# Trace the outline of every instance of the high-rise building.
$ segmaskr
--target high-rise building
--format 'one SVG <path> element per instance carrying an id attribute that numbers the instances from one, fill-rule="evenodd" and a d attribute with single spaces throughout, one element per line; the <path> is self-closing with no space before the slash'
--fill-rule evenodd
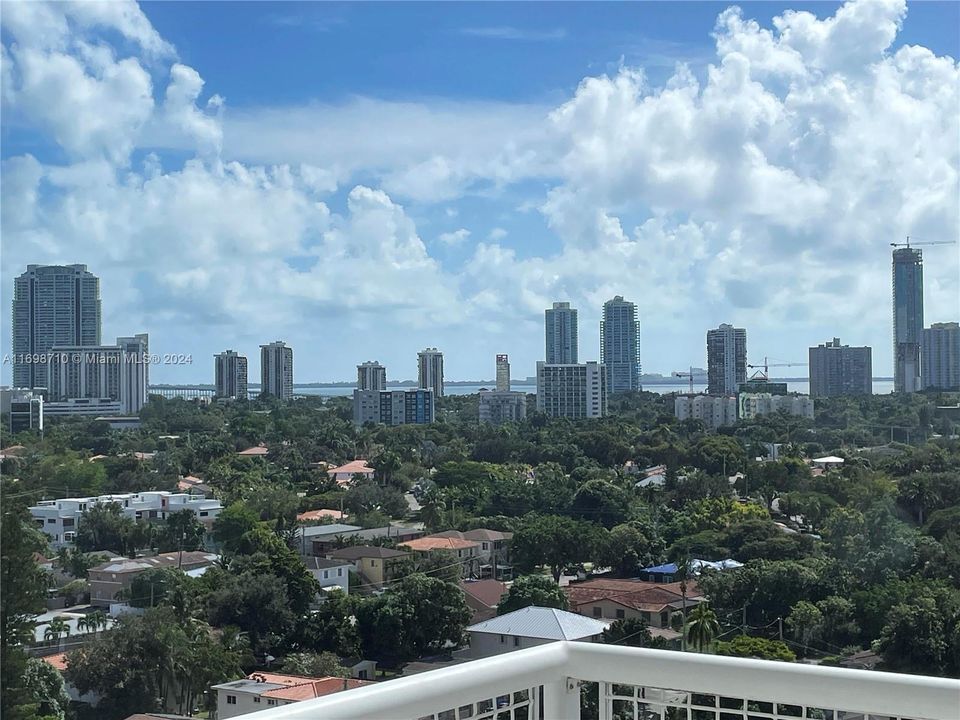
<path id="1" fill-rule="evenodd" d="M 545 360 L 547 364 L 578 364 L 578 317 L 577 310 L 571 307 L 569 302 L 555 302 L 551 309 L 545 310 Z"/>
<path id="2" fill-rule="evenodd" d="M 872 395 L 872 351 L 869 346 L 853 347 L 842 345 L 837 337 L 831 341 L 809 349 L 809 372 L 810 394 L 813 398 L 846 395 Z"/>
<path id="3" fill-rule="evenodd" d="M 515 391 L 498 391 L 481 390 L 479 394 L 479 405 L 478 414 L 480 423 L 497 425 L 507 422 L 518 422 L 526 418 L 526 408 L 527 400 L 525 392 Z"/>
<path id="4" fill-rule="evenodd" d="M 53 346 L 49 355 L 47 388 L 49 402 L 56 403 L 82 398 L 99 399 L 108 399 L 120 402 L 120 411 L 123 412 L 124 402 L 123 391 L 126 359 L 123 352 L 119 346 Z"/>
<path id="5" fill-rule="evenodd" d="M 434 398 L 444 397 L 443 353 L 434 348 L 428 348 L 418 353 L 418 386 L 422 389 L 432 389 Z"/>
<path id="6" fill-rule="evenodd" d="M 708 377 L 708 395 L 730 395 L 737 393 L 741 383 L 745 383 L 747 366 L 746 333 L 745 328 L 736 328 L 728 324 L 721 324 L 718 328 L 708 330 L 706 338 L 707 345 Z"/>
<path id="7" fill-rule="evenodd" d="M 53 266 L 32 264 L 15 280 L 12 310 L 12 377 L 14 386 L 28 389 L 45 385 L 47 381 L 47 355 L 54 346 L 98 346 L 101 341 L 101 304 L 98 278 L 87 270 L 86 265 Z"/>
<path id="8" fill-rule="evenodd" d="M 363 425 L 369 422 L 388 425 L 425 424 L 433 422 L 435 409 L 433 390 L 421 389 L 389 390 L 353 390 L 354 422 L 358 425 Z"/>
<path id="9" fill-rule="evenodd" d="M 379 391 L 386 390 L 387 385 L 386 368 L 376 361 L 367 361 L 357 366 L 357 389 L 362 390 L 366 390 Z"/>
<path id="10" fill-rule="evenodd" d="M 500 392 L 510 392 L 511 380 L 510 367 L 508 355 L 499 353 L 496 357 L 496 390 Z"/>
<path id="11" fill-rule="evenodd" d="M 921 250 L 907 247 L 894 249 L 892 256 L 893 332 L 894 342 L 894 392 L 914 392 L 920 390 L 921 363 L 920 354 L 923 326 L 923 270 Z"/>
<path id="12" fill-rule="evenodd" d="M 960 325 L 955 321 L 945 323 L 935 323 L 922 331 L 922 379 L 924 388 L 934 388 L 944 390 L 960 390 Z"/>
<path id="13" fill-rule="evenodd" d="M 117 345 L 123 354 L 123 365 L 121 373 L 121 389 L 120 396 L 124 413 L 128 415 L 138 415 L 148 399 L 149 371 L 150 362 L 149 347 L 149 338 L 147 333 L 140 333 L 133 336 L 117 337 Z"/>
<path id="14" fill-rule="evenodd" d="M 291 398 L 293 394 L 293 350 L 280 340 L 261 346 L 261 394 L 269 395 L 286 400 Z"/>
<path id="15" fill-rule="evenodd" d="M 641 390 L 640 379 L 641 370 L 640 355 L 640 323 L 636 304 L 625 300 L 622 296 L 617 296 L 604 304 L 600 330 L 600 362 L 605 367 L 607 392 L 611 394 Z"/>
<path id="16" fill-rule="evenodd" d="M 541 361 L 537 363 L 537 410 L 551 417 L 563 417 L 572 419 L 597 418 L 606 415 L 607 403 L 606 376 L 604 365 L 595 362 L 589 362 L 582 364 L 549 364 Z"/>
<path id="17" fill-rule="evenodd" d="M 698 394 L 699 395 L 680 395 L 675 398 L 675 415 L 678 420 L 694 419 L 702 421 L 707 429 L 715 430 L 720 427 L 733 425 L 737 422 L 738 416 L 737 398 L 733 396 L 714 396 Z"/>
<path id="18" fill-rule="evenodd" d="M 223 398 L 248 399 L 248 362 L 247 358 L 229 349 L 215 355 L 215 393 L 217 397 Z"/>

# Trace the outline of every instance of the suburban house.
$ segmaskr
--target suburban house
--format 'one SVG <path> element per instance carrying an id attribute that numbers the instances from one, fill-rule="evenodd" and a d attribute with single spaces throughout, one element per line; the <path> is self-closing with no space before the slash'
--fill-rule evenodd
<path id="1" fill-rule="evenodd" d="M 355 476 L 359 475 L 371 480 L 374 479 L 375 471 L 372 467 L 370 467 L 366 460 L 358 459 L 337 467 L 327 469 L 328 476 L 340 486 L 350 485 L 354 482 Z"/>
<path id="2" fill-rule="evenodd" d="M 370 681 L 332 677 L 318 678 L 271 673 L 256 672 L 246 678 L 212 686 L 210 691 L 215 691 L 217 696 L 216 720 L 223 720 L 274 707 L 317 698 L 370 684 Z"/>
<path id="3" fill-rule="evenodd" d="M 302 544 L 301 554 L 306 554 L 309 549 L 314 555 L 323 556 L 347 543 L 372 543 L 387 537 L 399 543 L 419 538 L 425 534 L 423 530 L 392 525 L 376 528 L 364 529 L 356 525 L 337 524 L 309 526 L 300 528 L 299 532 Z"/>
<path id="4" fill-rule="evenodd" d="M 352 567 L 348 561 L 309 556 L 302 559 L 307 568 L 320 585 L 321 593 L 325 594 L 335 590 L 341 590 L 345 595 L 349 593 L 349 573 Z"/>
<path id="5" fill-rule="evenodd" d="M 218 555 L 201 551 L 168 552 L 157 556 L 132 559 L 120 558 L 103 563 L 90 569 L 88 575 L 90 587 L 90 603 L 102 607 L 107 607 L 118 601 L 118 593 L 129 591 L 134 578 L 146 570 L 162 567 L 180 568 L 184 572 L 210 566 L 218 559 Z"/>
<path id="6" fill-rule="evenodd" d="M 642 569 L 639 574 L 640 579 L 651 582 L 672 583 L 679 580 L 679 569 L 677 563 L 669 563 Z M 689 576 L 699 575 L 702 570 L 707 569 L 722 571 L 740 568 L 744 564 L 732 559 L 727 559 L 719 561 L 709 561 L 701 559 L 691 559 L 687 566 Z"/>
<path id="7" fill-rule="evenodd" d="M 184 510 L 191 510 L 208 531 L 223 508 L 219 500 L 195 493 L 172 493 L 168 491 L 146 491 L 138 493 L 131 493 L 85 497 L 79 497 L 40 501 L 37 505 L 28 508 L 38 528 L 44 531 L 55 548 L 71 546 L 75 538 L 78 525 L 84 512 L 95 505 L 115 503 L 119 506 L 123 515 L 137 521 L 164 520 L 172 513 Z"/>
<path id="8" fill-rule="evenodd" d="M 95 692 L 89 692 L 81 694 L 77 688 L 64 677 L 64 683 L 66 692 L 71 701 L 94 706 L 99 702 L 101 696 Z M 66 657 L 67 653 L 62 652 L 51 655 L 43 656 L 41 659 L 48 664 L 63 676 L 67 668 Z"/>
<path id="9" fill-rule="evenodd" d="M 339 658 L 341 666 L 350 671 L 351 677 L 355 679 L 366 680 L 374 678 L 376 674 L 377 665 L 377 661 L 353 657 Z"/>
<path id="10" fill-rule="evenodd" d="M 387 582 L 393 578 L 392 567 L 401 560 L 410 557 L 410 553 L 383 547 L 369 546 L 351 546 L 329 552 L 326 556 L 330 559 L 349 563 L 365 584 L 378 589 L 383 587 Z"/>
<path id="11" fill-rule="evenodd" d="M 572 583 L 565 588 L 570 610 L 575 613 L 607 621 L 638 618 L 644 621 L 650 628 L 651 634 L 672 640 L 680 635 L 671 629 L 671 618 L 674 613 L 683 609 L 684 601 L 679 582 L 669 583 L 658 583 L 635 580 L 605 579 L 601 578 Z M 703 599 L 695 582 L 691 580 L 687 584 L 686 607 L 691 608 L 700 603 Z"/>
<path id="12" fill-rule="evenodd" d="M 597 642 L 609 623 L 603 621 L 553 608 L 530 606 L 468 627 L 471 658 L 482 658 L 559 641 Z"/>
<path id="13" fill-rule="evenodd" d="M 269 451 L 265 444 L 261 443 L 256 446 L 253 446 L 237 452 L 237 455 L 241 457 L 266 457 L 269 453 Z"/>
<path id="14" fill-rule="evenodd" d="M 432 537 L 444 537 L 457 538 L 478 543 L 477 557 L 479 558 L 479 578 L 491 577 L 500 580 L 508 580 L 512 578 L 512 567 L 510 563 L 510 543 L 514 533 L 485 529 L 475 529 L 463 532 L 454 530 L 445 531 L 433 534 Z"/>
<path id="15" fill-rule="evenodd" d="M 481 580 L 463 580 L 458 584 L 465 596 L 465 601 L 471 612 L 471 625 L 496 617 L 497 607 L 502 597 L 507 591 L 507 586 L 502 582 L 491 579 L 483 579 Z"/>
<path id="16" fill-rule="evenodd" d="M 479 559 L 477 554 L 480 547 L 480 543 L 453 537 L 426 536 L 421 538 L 411 540 L 398 544 L 398 548 L 412 551 L 418 555 L 431 556 L 441 552 L 447 552 L 461 561 L 461 575 L 465 577 L 479 577 Z"/>

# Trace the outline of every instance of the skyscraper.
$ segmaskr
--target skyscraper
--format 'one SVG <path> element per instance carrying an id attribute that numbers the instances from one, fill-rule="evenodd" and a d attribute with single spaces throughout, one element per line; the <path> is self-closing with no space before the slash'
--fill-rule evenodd
<path id="1" fill-rule="evenodd" d="M 582 364 L 550 364 L 542 362 L 537 362 L 537 410 L 551 417 L 561 417 L 575 419 L 603 417 L 606 413 L 607 405 L 606 373 L 603 365 L 593 362 Z"/>
<path id="2" fill-rule="evenodd" d="M 291 398 L 293 393 L 293 350 L 280 340 L 261 346 L 261 394 L 271 395 L 286 400 Z"/>
<path id="3" fill-rule="evenodd" d="M 247 358 L 232 350 L 226 350 L 215 355 L 215 379 L 216 397 L 233 398 L 246 400 L 248 396 L 248 363 Z"/>
<path id="4" fill-rule="evenodd" d="M 578 317 L 577 310 L 570 307 L 570 302 L 555 302 L 551 309 L 545 310 L 545 361 L 549 364 L 576 364 L 578 360 Z"/>
<path id="5" fill-rule="evenodd" d="M 922 331 L 922 379 L 924 388 L 935 388 L 943 390 L 953 390 L 960 389 L 960 325 L 956 322 L 935 323 Z"/>
<path id="6" fill-rule="evenodd" d="M 496 390 L 502 392 L 510 391 L 511 380 L 510 367 L 508 355 L 499 353 L 496 357 Z"/>
<path id="7" fill-rule="evenodd" d="M 708 368 L 708 395 L 727 395 L 736 394 L 741 383 L 746 382 L 746 329 L 736 328 L 728 324 L 721 324 L 718 328 L 709 330 L 706 335 Z"/>
<path id="8" fill-rule="evenodd" d="M 87 270 L 86 265 L 53 266 L 31 264 L 15 281 L 12 309 L 12 378 L 14 387 L 29 388 L 47 386 L 47 368 L 46 355 L 55 346 L 98 346 L 101 341 L 101 304 L 98 278 Z"/>
<path id="9" fill-rule="evenodd" d="M 128 415 L 138 415 L 148 398 L 149 372 L 150 359 L 149 354 L 149 338 L 147 333 L 140 333 L 133 336 L 117 338 L 117 344 L 123 355 L 123 364 L 121 372 L 121 385 L 120 398 L 123 405 L 123 412 Z"/>
<path id="10" fill-rule="evenodd" d="M 907 247 L 894 249 L 892 256 L 893 332 L 894 344 L 894 392 L 914 392 L 920 389 L 920 346 L 923 328 L 923 271 L 921 250 Z"/>
<path id="11" fill-rule="evenodd" d="M 362 390 L 381 391 L 386 390 L 387 383 L 386 372 L 386 368 L 376 361 L 368 361 L 361 364 L 357 365 L 357 389 Z"/>
<path id="12" fill-rule="evenodd" d="M 88 346 L 58 345 L 50 350 L 48 369 L 48 399 L 54 403 L 77 399 L 108 399 L 122 403 L 119 408 L 122 412 L 125 399 L 122 394 L 125 358 L 120 346 Z"/>
<path id="13" fill-rule="evenodd" d="M 641 390 L 640 375 L 641 371 L 640 354 L 640 324 L 636 304 L 625 300 L 622 296 L 616 296 L 604 304 L 600 330 L 600 363 L 605 367 L 606 377 L 606 392 L 611 394 Z"/>
<path id="14" fill-rule="evenodd" d="M 443 354 L 435 348 L 428 348 L 418 353 L 418 387 L 433 390 L 433 397 L 438 398 L 444 396 Z"/>
<path id="15" fill-rule="evenodd" d="M 425 424 L 434 422 L 434 395 L 432 389 L 412 389 L 399 390 L 367 390 L 355 389 L 353 393 L 354 413 L 354 421 L 356 425 L 363 425 L 367 423 L 380 423 L 393 426 L 407 424 Z"/>
<path id="16" fill-rule="evenodd" d="M 872 393 L 872 351 L 870 347 L 859 347 L 841 346 L 838 337 L 829 342 L 809 349 L 809 372 L 810 394 L 813 398 L 846 395 L 868 395 Z"/>

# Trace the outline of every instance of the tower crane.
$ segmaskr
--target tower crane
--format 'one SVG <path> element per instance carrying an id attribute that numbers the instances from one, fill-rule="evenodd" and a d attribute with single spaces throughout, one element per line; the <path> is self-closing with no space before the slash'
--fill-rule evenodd
<path id="1" fill-rule="evenodd" d="M 893 247 L 904 247 L 909 248 L 913 246 L 949 245 L 956 244 L 957 240 L 949 241 L 931 241 L 911 242 L 910 236 L 907 236 L 905 243 L 889 243 Z"/>
<path id="2" fill-rule="evenodd" d="M 691 366 L 688 372 L 682 372 L 676 371 L 672 373 L 672 377 L 682 378 L 684 377 L 689 378 L 689 394 L 694 394 L 694 388 L 693 390 L 694 380 L 694 376 L 693 367 Z"/>
<path id="3" fill-rule="evenodd" d="M 784 367 L 805 366 L 809 363 L 792 362 L 776 363 L 769 363 L 767 358 L 765 355 L 763 365 L 747 364 L 747 368 L 754 369 L 762 368 L 762 373 L 757 373 L 750 379 L 755 379 L 759 375 L 765 381 L 769 381 L 769 367 Z"/>

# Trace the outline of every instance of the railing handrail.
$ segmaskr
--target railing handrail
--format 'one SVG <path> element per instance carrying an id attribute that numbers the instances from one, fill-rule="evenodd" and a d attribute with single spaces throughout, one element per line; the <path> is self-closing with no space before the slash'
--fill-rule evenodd
<path id="1" fill-rule="evenodd" d="M 555 642 L 396 679 L 245 716 L 251 720 L 316 720 L 397 720 L 427 716 L 455 706 L 538 685 L 564 684 L 567 678 L 588 681 L 647 686 L 805 706 L 842 709 L 880 715 L 910 717 L 927 720 L 955 720 L 960 717 L 960 680 L 681 652 L 575 642 Z"/>

